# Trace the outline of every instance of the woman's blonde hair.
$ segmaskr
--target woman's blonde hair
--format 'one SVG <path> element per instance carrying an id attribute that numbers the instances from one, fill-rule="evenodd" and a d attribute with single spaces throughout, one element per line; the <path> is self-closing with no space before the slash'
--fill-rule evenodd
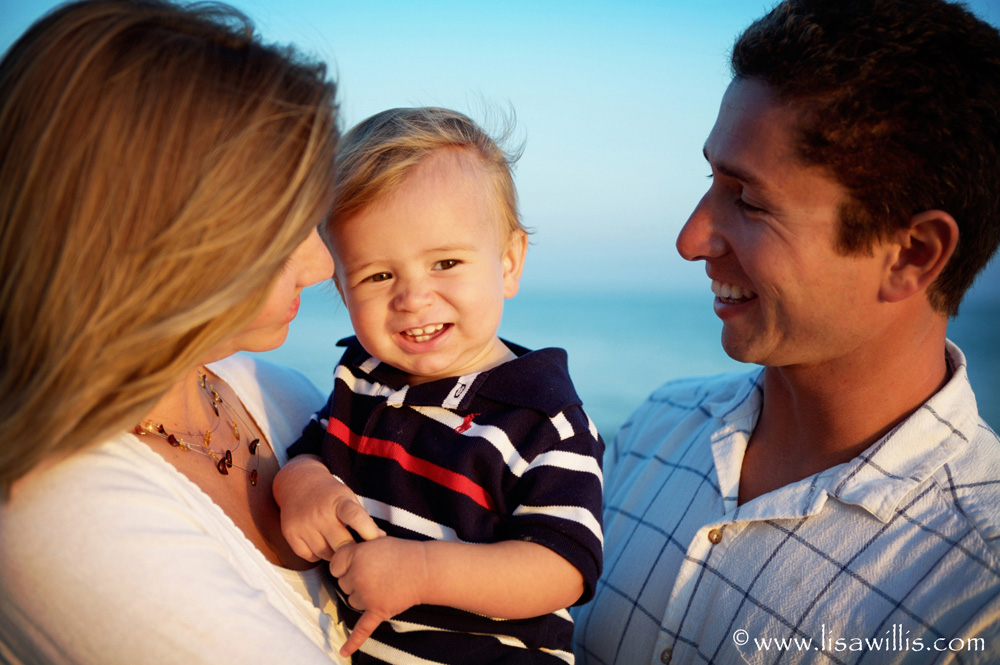
<path id="1" fill-rule="evenodd" d="M 466 115 L 452 110 L 434 107 L 393 108 L 379 113 L 359 123 L 345 134 L 338 150 L 334 202 L 329 224 L 352 217 L 374 202 L 382 199 L 393 192 L 422 160 L 435 151 L 450 148 L 466 149 L 474 156 L 487 175 L 491 191 L 491 204 L 506 238 L 516 231 L 527 232 L 520 219 L 517 196 L 511 169 L 521 154 L 519 150 L 505 152 L 500 146 L 511 132 L 511 122 L 497 141 Z"/>
<path id="2" fill-rule="evenodd" d="M 154 0 L 97 0 L 68 4 L 40 20 L 17 41 L 0 62 L 0 330 L 0 488 L 7 494 L 12 483 L 44 459 L 72 452 L 137 423 L 171 385 L 255 317 L 285 261 L 330 210 L 337 138 L 335 88 L 322 64 L 304 61 L 291 50 L 261 44 L 246 17 L 223 5 L 180 6 Z"/>

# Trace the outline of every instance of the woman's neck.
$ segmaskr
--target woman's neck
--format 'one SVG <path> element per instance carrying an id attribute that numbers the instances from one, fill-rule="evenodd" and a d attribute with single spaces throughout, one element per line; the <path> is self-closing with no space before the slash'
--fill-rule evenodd
<path id="1" fill-rule="evenodd" d="M 192 433 L 205 431 L 213 427 L 218 419 L 204 390 L 201 386 L 199 376 L 205 372 L 202 367 L 194 367 L 183 378 L 173 384 L 150 411 L 146 419 L 162 425 L 169 430 Z"/>

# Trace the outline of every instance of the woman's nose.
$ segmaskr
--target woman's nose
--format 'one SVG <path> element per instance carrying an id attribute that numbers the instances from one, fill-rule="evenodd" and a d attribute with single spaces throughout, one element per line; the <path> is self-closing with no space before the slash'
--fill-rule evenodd
<path id="1" fill-rule="evenodd" d="M 297 257 L 300 261 L 301 269 L 299 273 L 298 285 L 303 288 L 331 278 L 334 270 L 334 262 L 329 250 L 315 228 L 295 252 L 301 255 Z"/>

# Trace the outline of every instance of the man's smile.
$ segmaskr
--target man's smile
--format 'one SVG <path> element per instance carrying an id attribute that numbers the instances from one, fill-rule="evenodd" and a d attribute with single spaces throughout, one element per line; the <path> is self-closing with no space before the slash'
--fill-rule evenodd
<path id="1" fill-rule="evenodd" d="M 712 292 L 723 302 L 727 304 L 737 304 L 751 300 L 757 297 L 756 293 L 748 289 L 733 284 L 722 282 L 718 280 L 712 280 L 711 287 Z"/>

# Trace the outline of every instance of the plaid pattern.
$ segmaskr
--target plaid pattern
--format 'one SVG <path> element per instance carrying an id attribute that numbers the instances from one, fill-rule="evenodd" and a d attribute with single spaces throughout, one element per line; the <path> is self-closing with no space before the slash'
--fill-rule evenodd
<path id="1" fill-rule="evenodd" d="M 576 613 L 575 649 L 579 663 L 633 665 L 639 663 L 998 663 L 1000 652 L 1000 439 L 978 416 L 962 352 L 949 341 L 948 354 L 954 376 L 938 394 L 858 458 L 738 506 L 737 497 L 742 456 L 761 407 L 760 370 L 750 374 L 674 382 L 656 391 L 622 428 L 606 460 L 605 569 L 594 600 Z"/>

